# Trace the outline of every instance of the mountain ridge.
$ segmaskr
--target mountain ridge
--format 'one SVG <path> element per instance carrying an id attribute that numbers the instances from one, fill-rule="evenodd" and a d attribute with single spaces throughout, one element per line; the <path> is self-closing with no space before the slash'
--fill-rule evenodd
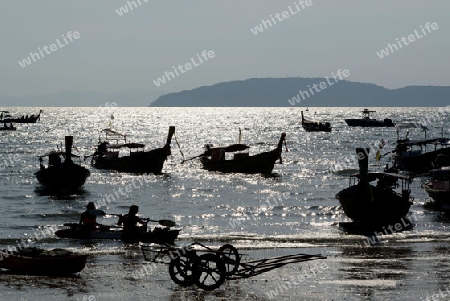
<path id="1" fill-rule="evenodd" d="M 204 86 L 193 89 L 162 95 L 149 105 L 153 107 L 279 107 L 291 107 L 295 106 L 320 107 L 393 107 L 411 106 L 415 107 L 434 106 L 445 106 L 450 104 L 450 86 L 423 86 L 415 85 L 394 89 L 390 89 L 371 83 L 350 82 L 345 80 L 334 82 L 323 89 L 317 88 L 321 82 L 327 82 L 328 78 L 253 78 L 244 80 L 223 82 L 208 86 Z M 317 89 L 312 89 L 315 83 Z M 299 91 L 303 92 L 301 97 Z"/>

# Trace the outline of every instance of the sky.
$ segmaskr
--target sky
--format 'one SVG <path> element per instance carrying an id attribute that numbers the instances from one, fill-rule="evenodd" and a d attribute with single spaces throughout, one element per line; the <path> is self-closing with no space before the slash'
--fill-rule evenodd
<path id="1" fill-rule="evenodd" d="M 225 1 L 205 0 L 176 1 L 142 0 L 127 1 L 123 0 L 81 0 L 73 1 L 51 0 L 23 0 L 19 1 L 3 1 L 0 13 L 0 34 L 3 40 L 0 54 L 0 96 L 14 97 L 53 94 L 64 91 L 83 92 L 92 91 L 105 94 L 113 94 L 136 90 L 160 94 L 185 90 L 226 81 L 271 77 L 330 77 L 340 69 L 351 72 L 347 80 L 372 83 L 391 88 L 397 88 L 409 85 L 450 85 L 449 71 L 450 33 L 450 1 L 446 0 L 386 0 L 372 1 L 350 0 L 311 0 L 302 6 L 299 0 L 229 0 Z M 380 50 L 414 33 L 416 29 L 420 38 L 389 50 L 389 55 L 379 58 Z M 55 50 L 39 58 L 24 67 L 18 63 L 52 43 Z M 184 72 L 158 86 L 154 83 L 167 72 L 174 72 L 173 67 L 181 64 Z M 203 50 L 212 51 L 215 55 L 200 63 L 196 53 L 201 55 Z M 255 27 L 260 25 L 265 19 L 267 28 L 254 35 Z M 424 34 L 426 22 L 437 24 Z M 67 39 L 69 31 L 79 38 Z M 268 23 L 271 14 L 276 22 Z M 191 69 L 183 68 L 187 63 L 191 63 Z M 126 5 L 128 12 L 120 11 Z"/>

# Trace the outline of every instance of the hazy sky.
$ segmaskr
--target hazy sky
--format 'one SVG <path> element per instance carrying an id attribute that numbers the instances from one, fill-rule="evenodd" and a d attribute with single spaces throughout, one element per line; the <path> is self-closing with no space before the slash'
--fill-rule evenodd
<path id="1" fill-rule="evenodd" d="M 326 77 L 340 69 L 348 69 L 351 75 L 348 80 L 374 83 L 392 88 L 415 84 L 426 85 L 450 85 L 449 71 L 450 37 L 450 0 L 424 0 L 369 1 L 355 0 L 311 0 L 312 5 L 303 7 L 293 0 L 229 0 L 225 1 L 203 0 L 178 1 L 142 0 L 135 0 L 138 7 L 121 16 L 115 11 L 128 3 L 124 0 L 23 0 L 2 2 L 0 13 L 0 32 L 2 39 L 0 62 L 0 95 L 15 96 L 56 93 L 62 91 L 94 91 L 111 94 L 127 90 L 164 91 L 178 91 L 226 81 L 258 77 Z M 153 81 L 168 71 L 173 71 L 172 66 L 185 65 L 203 51 L 213 50 L 216 56 L 157 88 Z M 422 37 L 381 59 L 376 52 L 413 33 L 415 29 Z M 40 48 L 54 44 L 58 38 L 63 46 L 23 68 L 18 63 Z M 271 14 L 278 23 L 256 35 L 250 30 L 261 23 L 262 19 L 269 20 Z M 439 28 L 424 36 L 421 29 L 428 22 L 436 22 Z M 79 31 L 79 38 L 65 44 L 61 36 L 70 32 Z M 287 10 L 289 17 L 280 22 L 274 15 Z M 289 5 L 295 13 L 291 15 Z M 297 11 L 296 5 L 302 9 Z"/>

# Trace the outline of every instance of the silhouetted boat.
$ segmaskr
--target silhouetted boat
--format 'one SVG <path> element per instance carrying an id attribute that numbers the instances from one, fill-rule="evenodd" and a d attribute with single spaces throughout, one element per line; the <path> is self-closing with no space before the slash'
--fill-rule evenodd
<path id="1" fill-rule="evenodd" d="M 373 111 L 366 109 L 362 110 L 364 111 L 360 111 L 364 114 L 362 119 L 345 119 L 345 121 L 349 126 L 370 127 L 394 127 L 395 125 L 392 121 L 391 119 L 385 119 L 382 121 L 374 119 L 370 119 L 370 113 L 373 113 L 377 111 Z"/>
<path id="2" fill-rule="evenodd" d="M 34 114 L 29 116 L 27 115 L 23 115 L 19 117 L 15 117 L 11 115 L 9 111 L 1 111 L 0 116 L 0 123 L 36 123 L 39 119 L 40 121 L 40 115 L 43 111 L 41 109 L 37 115 Z"/>
<path id="3" fill-rule="evenodd" d="M 317 122 L 311 121 L 304 119 L 303 111 L 301 111 L 302 121 L 302 127 L 306 130 L 304 131 L 311 132 L 321 131 L 324 132 L 331 132 L 331 126 L 329 122 L 321 123 L 323 122 Z"/>
<path id="4" fill-rule="evenodd" d="M 271 151 L 261 153 L 256 155 L 250 156 L 248 152 L 241 152 L 248 149 L 250 147 L 243 144 L 235 144 L 228 146 L 214 147 L 211 145 L 206 145 L 207 150 L 200 159 L 204 169 L 212 171 L 235 173 L 271 173 L 274 167 L 276 160 L 281 159 L 282 147 L 282 143 L 285 142 L 286 133 L 282 133 L 277 148 Z M 239 152 L 234 154 L 233 159 L 226 160 L 225 155 L 228 152 Z"/>
<path id="5" fill-rule="evenodd" d="M 122 229 L 105 229 L 101 228 L 97 229 L 87 229 L 76 223 L 69 224 L 64 224 L 70 228 L 56 231 L 55 235 L 61 238 L 91 239 L 100 239 L 123 240 L 129 243 L 133 242 L 154 243 L 165 243 L 172 244 L 178 237 L 180 230 L 166 228 L 156 227 L 151 231 L 146 231 L 137 237 L 135 237 L 131 240 L 125 236 Z"/>
<path id="6" fill-rule="evenodd" d="M 448 158 L 450 155 L 450 140 L 447 138 L 433 138 L 435 139 L 415 140 L 404 139 L 402 140 L 397 140 L 397 145 L 393 152 L 392 156 L 394 163 L 394 167 L 400 170 L 418 173 L 426 173 L 432 169 L 442 167 L 442 163 L 438 163 L 444 160 L 441 158 Z"/>
<path id="7" fill-rule="evenodd" d="M 2 260 L 0 260 L 0 268 L 9 270 L 16 273 L 39 275 L 61 275 L 77 273 L 84 269 L 88 255 L 75 254 L 70 251 L 62 249 L 45 250 L 36 248 L 25 248 L 17 252 L 10 254 L 2 251 Z"/>
<path id="8" fill-rule="evenodd" d="M 422 184 L 422 188 L 427 192 L 430 197 L 439 208 L 445 211 L 450 211 L 450 167 L 445 167 L 440 169 L 431 170 L 429 174 L 429 180 L 423 183 Z"/>
<path id="9" fill-rule="evenodd" d="M 171 153 L 170 143 L 175 130 L 175 126 L 170 126 L 166 143 L 163 147 L 148 151 L 144 151 L 145 144 L 133 143 L 126 143 L 126 136 L 110 129 L 104 129 L 103 131 L 107 135 L 105 141 L 99 143 L 97 150 L 93 155 L 91 163 L 95 168 L 101 169 L 114 170 L 119 172 L 132 173 L 149 173 L 160 174 L 162 170 L 164 162 Z M 128 148 L 130 152 L 129 155 L 125 156 L 119 157 L 119 149 Z M 114 144 L 110 144 L 108 139 L 112 137 L 117 141 L 121 140 L 125 143 Z"/>
<path id="10" fill-rule="evenodd" d="M 389 173 L 368 173 L 368 157 L 369 149 L 356 148 L 359 163 L 360 173 L 350 176 L 350 187 L 340 191 L 336 196 L 342 206 L 345 214 L 354 221 L 364 225 L 378 226 L 391 224 L 392 225 L 407 215 L 412 204 L 410 197 L 410 192 L 409 185 L 412 181 L 410 177 Z M 397 186 L 398 180 L 402 180 L 401 190 L 401 194 L 394 190 Z M 369 183 L 378 179 L 377 186 L 370 185 Z"/>
<path id="11" fill-rule="evenodd" d="M 71 194 L 77 192 L 85 182 L 87 178 L 90 174 L 89 170 L 82 166 L 73 162 L 71 157 L 79 157 L 72 154 L 73 136 L 65 136 L 65 152 L 55 151 L 51 152 L 40 157 L 40 170 L 34 174 L 39 182 L 47 191 L 56 193 L 67 194 Z M 43 164 L 43 157 L 48 155 L 48 165 L 46 168 Z M 64 162 L 60 161 L 62 156 L 64 158 Z"/>

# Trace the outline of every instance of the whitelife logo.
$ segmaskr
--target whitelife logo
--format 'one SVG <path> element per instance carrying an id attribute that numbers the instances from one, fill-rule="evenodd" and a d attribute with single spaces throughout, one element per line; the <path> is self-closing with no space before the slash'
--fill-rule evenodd
<path id="1" fill-rule="evenodd" d="M 427 32 L 431 34 L 431 28 L 433 31 L 438 29 L 438 23 L 434 22 L 430 24 L 430 22 L 427 22 L 424 29 L 421 24 L 420 26 L 421 30 L 423 34 L 424 35 L 420 35 L 420 33 L 416 30 L 414 30 L 414 34 L 410 34 L 407 38 L 403 36 L 400 40 L 396 37 L 397 44 L 392 44 L 388 43 L 386 48 L 382 49 L 378 52 L 376 52 L 376 53 L 380 59 L 381 59 L 396 51 L 404 47 L 402 45 L 402 42 L 404 46 L 406 46 L 415 41 L 418 40 L 427 35 Z"/>
<path id="2" fill-rule="evenodd" d="M 169 71 L 169 72 L 166 71 L 164 75 L 160 77 L 153 81 L 156 86 L 160 88 L 161 85 L 166 83 L 166 80 L 169 81 L 173 79 L 177 76 L 177 77 L 181 75 L 178 71 L 178 69 L 181 73 L 185 73 L 188 71 L 192 69 L 192 67 L 196 67 L 199 66 L 205 62 L 207 62 L 209 57 L 211 59 L 215 57 L 215 54 L 213 50 L 208 51 L 204 50 L 200 56 L 197 52 L 197 58 L 199 62 L 198 64 L 195 59 L 191 58 L 192 65 L 189 61 L 183 65 L 179 64 L 178 67 L 173 66 L 173 70 L 174 72 Z M 185 69 L 182 68 L 184 67 Z"/>
<path id="3" fill-rule="evenodd" d="M 279 23 L 280 22 L 300 12 L 308 7 L 312 5 L 312 0 L 300 0 L 297 2 L 299 3 L 295 2 L 294 3 L 295 8 L 294 9 L 290 6 L 288 6 L 288 10 L 284 11 L 281 13 L 276 13 L 274 18 L 271 14 L 269 20 L 261 20 L 261 23 L 253 28 L 250 29 L 253 34 L 256 35 L 263 32 L 264 30 L 277 24 L 277 19 Z"/>
<path id="4" fill-rule="evenodd" d="M 40 53 L 36 53 L 30 52 L 29 56 L 21 61 L 18 62 L 21 67 L 24 68 L 32 63 L 32 59 L 34 63 L 37 60 L 39 60 L 45 56 L 43 52 L 44 50 L 47 55 L 58 50 L 59 49 L 64 47 L 69 44 L 69 40 L 71 42 L 78 39 L 81 37 L 79 32 L 77 31 L 73 32 L 73 34 L 70 30 L 65 37 L 64 33 L 62 36 L 65 43 L 65 44 L 61 43 L 61 42 L 58 37 L 56 40 L 57 44 L 52 44 L 48 47 L 49 46 L 44 45 L 42 51 L 40 47 L 38 47 L 38 52 Z"/>

